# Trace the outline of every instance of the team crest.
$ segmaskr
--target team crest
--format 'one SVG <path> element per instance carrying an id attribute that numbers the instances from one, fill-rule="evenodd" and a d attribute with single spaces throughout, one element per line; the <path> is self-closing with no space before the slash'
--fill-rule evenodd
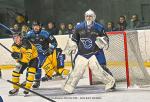
<path id="1" fill-rule="evenodd" d="M 92 40 L 88 38 L 82 38 L 80 39 L 84 46 L 84 48 L 89 49 L 91 48 L 93 44 L 92 45 Z"/>

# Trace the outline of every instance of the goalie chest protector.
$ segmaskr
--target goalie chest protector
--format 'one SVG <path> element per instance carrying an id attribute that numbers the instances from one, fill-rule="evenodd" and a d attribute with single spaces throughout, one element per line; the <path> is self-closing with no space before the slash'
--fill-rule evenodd
<path id="1" fill-rule="evenodd" d="M 95 44 L 96 38 L 96 37 L 101 35 L 103 30 L 104 29 L 102 25 L 95 23 L 94 22 L 90 29 L 89 30 L 85 22 L 83 22 L 76 26 L 75 31 L 75 32 L 72 37 L 72 40 L 76 42 L 78 46 L 78 50 L 79 54 L 84 55 L 91 55 L 89 54 L 94 53 L 98 51 L 99 51 L 99 49 L 97 45 Z"/>

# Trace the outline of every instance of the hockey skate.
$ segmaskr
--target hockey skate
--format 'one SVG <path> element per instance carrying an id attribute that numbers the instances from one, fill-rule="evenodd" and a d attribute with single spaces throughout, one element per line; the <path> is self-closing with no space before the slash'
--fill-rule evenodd
<path id="1" fill-rule="evenodd" d="M 40 81 L 45 81 L 52 80 L 52 77 L 50 77 L 46 75 L 40 79 L 42 80 Z"/>
<path id="2" fill-rule="evenodd" d="M 35 80 L 35 82 L 33 86 L 31 87 L 34 88 L 39 88 L 40 84 L 40 80 Z"/>
<path id="3" fill-rule="evenodd" d="M 108 83 L 105 87 L 105 91 L 108 92 L 114 91 L 116 86 L 115 81 L 116 80 L 112 80 L 112 81 Z"/>
<path id="4" fill-rule="evenodd" d="M 59 73 L 57 73 L 53 75 L 52 79 L 55 80 L 62 80 L 63 78 L 61 74 Z"/>
<path id="5" fill-rule="evenodd" d="M 109 88 L 113 91 L 116 90 L 116 84 L 113 84 L 115 85 L 111 88 Z"/>
<path id="6" fill-rule="evenodd" d="M 17 95 L 19 91 L 19 89 L 13 89 L 9 91 L 9 95 L 13 95 L 11 96 L 16 95 Z"/>
<path id="7" fill-rule="evenodd" d="M 71 86 L 66 84 L 66 85 L 63 86 L 62 89 L 65 95 L 66 93 L 66 95 L 69 94 L 73 94 L 73 92 L 74 88 Z"/>
<path id="8" fill-rule="evenodd" d="M 24 92 L 23 90 L 24 95 L 27 96 L 28 96 L 29 92 L 25 90 Z"/>

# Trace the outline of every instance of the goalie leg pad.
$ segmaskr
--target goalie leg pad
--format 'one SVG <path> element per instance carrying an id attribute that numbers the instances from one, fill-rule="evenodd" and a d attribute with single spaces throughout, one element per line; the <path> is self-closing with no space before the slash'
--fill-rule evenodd
<path id="1" fill-rule="evenodd" d="M 85 70 L 87 67 L 88 63 L 88 59 L 85 58 L 79 55 L 78 55 L 75 61 L 75 68 L 74 69 L 69 76 L 65 83 L 63 90 L 69 92 L 67 93 L 72 93 L 73 91 L 80 79 L 83 75 L 85 71 Z"/>
<path id="2" fill-rule="evenodd" d="M 101 67 L 97 60 L 95 55 L 93 55 L 89 60 L 89 66 L 93 74 L 101 81 L 106 85 L 105 88 L 105 90 L 107 90 L 111 88 L 112 88 L 115 83 L 115 79 Z"/>

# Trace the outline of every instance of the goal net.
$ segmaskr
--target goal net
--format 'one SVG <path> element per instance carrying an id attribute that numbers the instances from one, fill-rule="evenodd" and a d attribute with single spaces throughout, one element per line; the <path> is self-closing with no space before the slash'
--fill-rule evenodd
<path id="1" fill-rule="evenodd" d="M 120 31 L 118 32 L 109 32 L 107 33 L 109 37 L 109 48 L 106 50 L 104 50 L 105 55 L 107 63 L 107 67 L 112 73 L 117 82 L 127 82 L 127 87 L 128 87 L 135 84 L 140 86 L 150 84 L 150 77 L 148 73 L 146 68 L 144 67 L 144 63 L 141 55 L 138 40 L 138 35 L 137 31 L 123 31 L 125 32 Z M 91 70 L 89 73 L 90 84 L 94 84 L 99 83 L 98 79 L 91 73 Z"/>

